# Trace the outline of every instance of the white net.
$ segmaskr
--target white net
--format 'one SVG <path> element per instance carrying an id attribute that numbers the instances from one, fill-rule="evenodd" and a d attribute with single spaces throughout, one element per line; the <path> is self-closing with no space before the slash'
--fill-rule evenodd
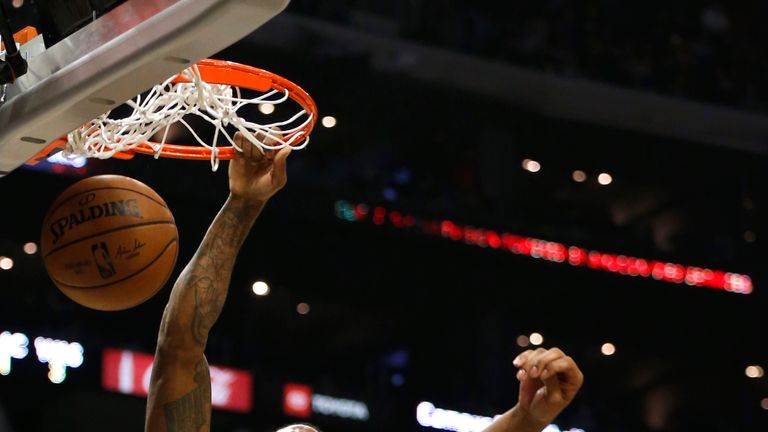
<path id="1" fill-rule="evenodd" d="M 91 158 L 108 159 L 120 152 L 129 151 L 144 143 L 152 148 L 156 158 L 160 156 L 166 141 L 171 126 L 177 122 L 185 126 L 200 145 L 210 150 L 212 170 L 217 170 L 219 163 L 219 142 L 223 139 L 238 151 L 242 151 L 233 138 L 234 132 L 239 131 L 246 140 L 261 150 L 277 150 L 291 145 L 295 149 L 303 149 L 309 143 L 309 137 L 302 129 L 313 120 L 313 114 L 303 109 L 288 119 L 267 124 L 251 123 L 237 114 L 245 105 L 280 104 L 290 99 L 288 91 L 270 90 L 254 98 L 243 98 L 239 87 L 208 83 L 204 81 L 197 66 L 193 66 L 180 74 L 191 82 L 173 83 L 174 76 L 156 86 L 144 97 L 140 95 L 125 103 L 134 111 L 125 118 L 110 118 L 108 112 L 68 134 L 68 143 L 64 154 L 68 156 L 85 156 Z M 212 142 L 205 142 L 183 117 L 195 114 L 213 125 L 215 129 Z M 156 143 L 148 142 L 159 133 L 163 137 Z"/>

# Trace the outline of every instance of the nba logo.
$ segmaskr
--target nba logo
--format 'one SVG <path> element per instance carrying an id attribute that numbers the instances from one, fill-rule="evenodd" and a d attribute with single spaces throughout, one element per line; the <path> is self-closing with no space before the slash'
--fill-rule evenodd
<path id="1" fill-rule="evenodd" d="M 310 418 L 312 411 L 312 388 L 308 386 L 299 384 L 287 384 L 284 386 L 283 399 L 283 406 L 285 414 L 296 417 L 305 418 Z"/>
<path id="2" fill-rule="evenodd" d="M 102 278 L 106 279 L 114 275 L 116 272 L 109 253 L 107 245 L 105 242 L 101 242 L 92 245 L 91 250 L 98 270 Z"/>

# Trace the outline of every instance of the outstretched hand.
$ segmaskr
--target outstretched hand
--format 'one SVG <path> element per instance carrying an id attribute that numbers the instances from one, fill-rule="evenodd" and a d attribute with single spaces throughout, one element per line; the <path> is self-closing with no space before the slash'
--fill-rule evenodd
<path id="1" fill-rule="evenodd" d="M 516 377 L 520 381 L 519 400 L 519 405 L 532 420 L 539 422 L 543 425 L 549 424 L 571 402 L 583 383 L 583 375 L 573 359 L 557 348 L 548 350 L 541 348 L 534 351 L 529 350 L 519 355 L 513 363 L 519 370 Z"/>
<path id="2" fill-rule="evenodd" d="M 229 162 L 229 180 L 230 192 L 233 198 L 252 204 L 263 203 L 285 186 L 287 179 L 287 159 L 291 151 L 291 147 L 286 147 L 278 151 L 262 151 L 237 132 L 234 137 L 235 141 L 242 151 L 237 153 L 236 158 Z M 266 143 L 272 145 L 275 141 L 267 138 Z"/>

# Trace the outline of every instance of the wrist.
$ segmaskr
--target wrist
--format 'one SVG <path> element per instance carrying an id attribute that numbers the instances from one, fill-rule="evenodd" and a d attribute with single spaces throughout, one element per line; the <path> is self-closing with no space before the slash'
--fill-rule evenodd
<path id="1" fill-rule="evenodd" d="M 230 194 L 227 201 L 228 204 L 233 205 L 247 211 L 248 210 L 260 211 L 267 203 L 268 199 L 261 199 L 249 198 L 235 195 L 231 193 Z"/>
<path id="2" fill-rule="evenodd" d="M 261 200 L 238 197 L 231 194 L 230 195 L 224 205 L 224 208 L 233 213 L 240 222 L 250 227 L 258 217 L 266 204 L 267 200 Z"/>
<path id="3" fill-rule="evenodd" d="M 548 422 L 543 422 L 537 419 L 521 406 L 518 404 L 507 413 L 509 417 L 508 426 L 505 430 L 505 432 L 541 432 L 548 424 Z"/>

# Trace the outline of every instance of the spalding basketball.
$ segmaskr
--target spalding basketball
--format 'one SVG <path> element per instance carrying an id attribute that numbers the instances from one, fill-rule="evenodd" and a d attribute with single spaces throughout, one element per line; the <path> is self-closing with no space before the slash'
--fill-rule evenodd
<path id="1" fill-rule="evenodd" d="M 134 179 L 115 175 L 100 175 L 83 180 L 66 189 L 54 203 L 45 218 L 41 238 L 41 250 L 47 272 L 58 288 L 67 296 L 83 306 L 104 311 L 123 310 L 137 305 L 152 297 L 165 285 L 174 268 L 178 252 L 178 232 L 171 212 L 162 198 L 148 186 Z"/>

